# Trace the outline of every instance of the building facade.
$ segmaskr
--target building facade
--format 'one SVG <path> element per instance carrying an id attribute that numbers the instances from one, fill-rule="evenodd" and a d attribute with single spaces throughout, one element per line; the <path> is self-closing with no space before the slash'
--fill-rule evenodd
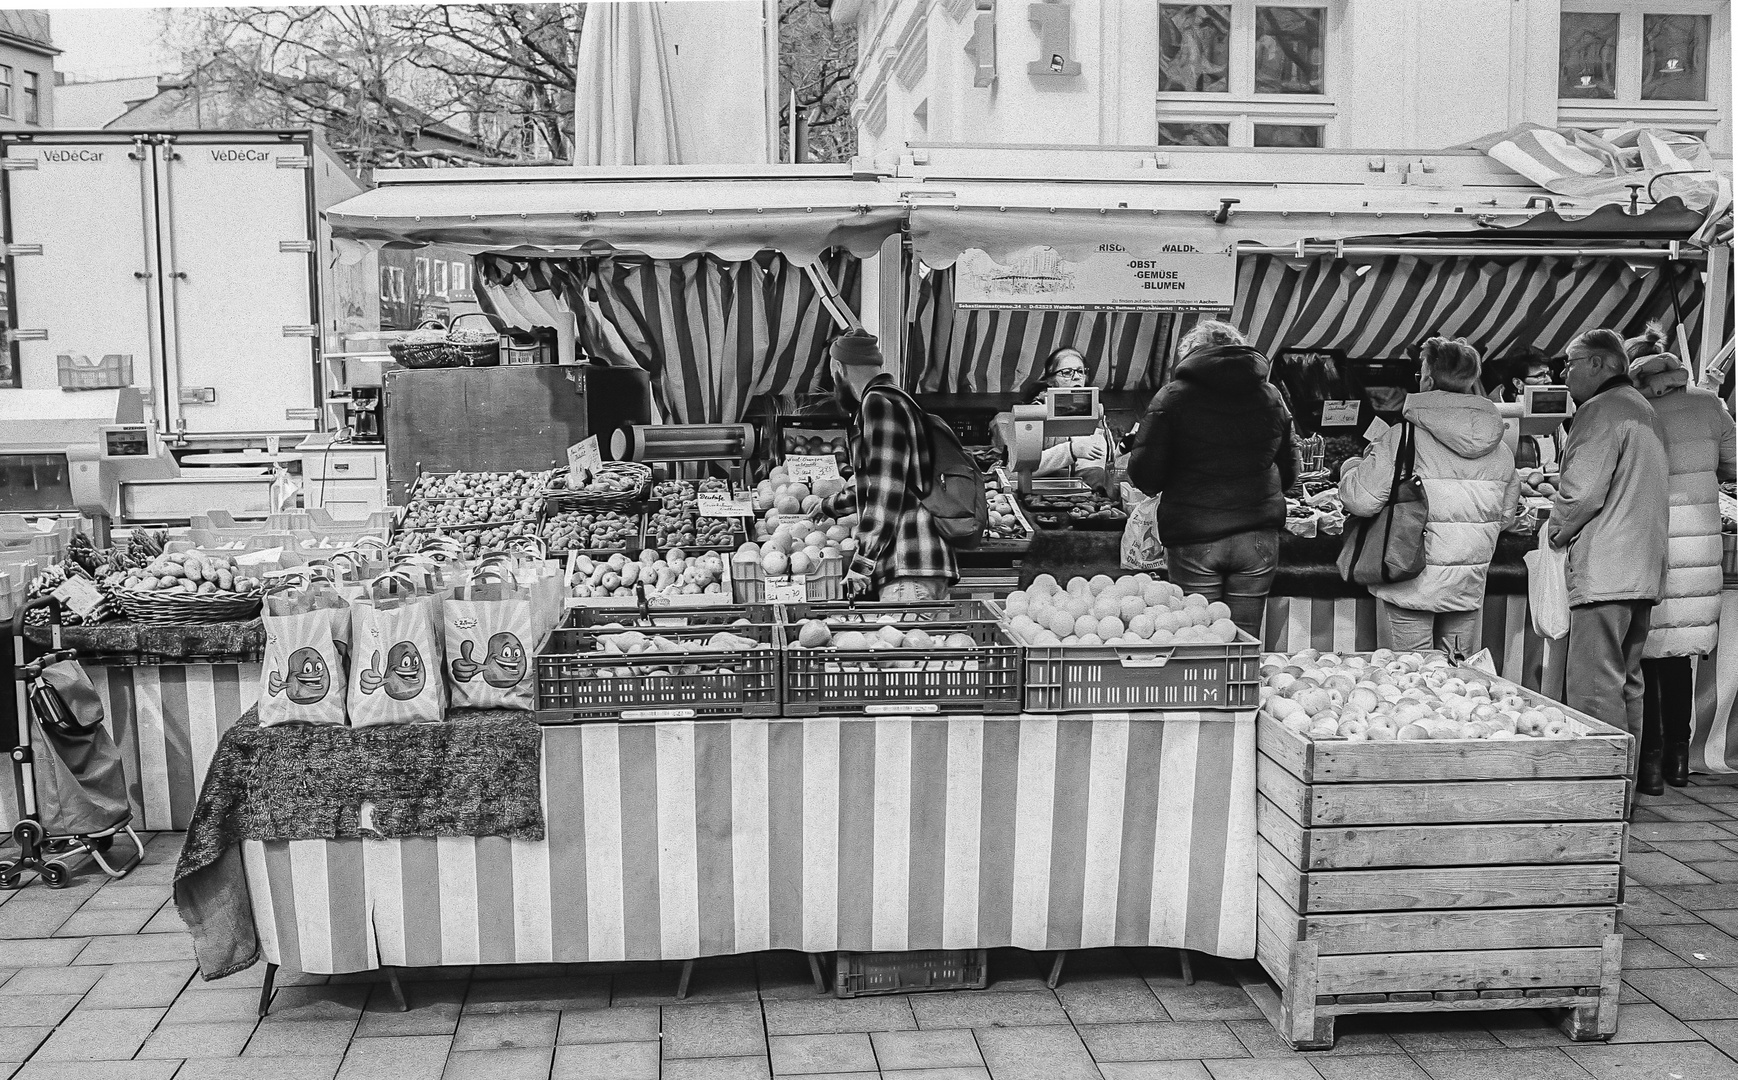
<path id="1" fill-rule="evenodd" d="M 1523 123 L 1594 129 L 1647 124 L 1705 137 L 1718 154 L 1731 154 L 1731 0 L 1228 0 L 1203 4 L 1140 0 L 834 0 L 833 18 L 856 25 L 859 48 L 857 123 L 860 154 L 877 159 L 923 143 L 1010 143 L 1043 145 L 1297 147 L 1413 150 L 1446 149 Z"/>
<path id="2" fill-rule="evenodd" d="M 48 11 L 35 9 L 0 9 L 0 130 L 32 130 L 53 128 L 53 108 L 55 84 L 55 59 L 60 50 L 53 48 Z"/>

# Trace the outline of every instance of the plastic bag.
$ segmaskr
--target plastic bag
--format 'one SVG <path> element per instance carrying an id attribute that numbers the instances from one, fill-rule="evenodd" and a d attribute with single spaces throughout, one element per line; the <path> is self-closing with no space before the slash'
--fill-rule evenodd
<path id="1" fill-rule="evenodd" d="M 443 602 L 451 590 L 419 591 L 408 573 L 394 572 L 377 579 L 369 587 L 368 596 L 351 606 L 351 630 L 353 657 L 348 682 L 347 702 L 351 727 L 440 721 L 445 717 L 447 694 L 441 671 Z M 391 585 L 387 595 L 381 596 L 382 585 Z"/>
<path id="2" fill-rule="evenodd" d="M 293 573 L 278 579 L 264 597 L 262 620 L 267 637 L 264 659 L 264 683 L 257 713 L 261 727 L 287 723 L 344 725 L 347 712 L 345 688 L 348 670 L 351 613 L 349 605 L 331 582 Z"/>
<path id="3" fill-rule="evenodd" d="M 1121 547 L 1121 565 L 1123 569 L 1148 571 L 1162 569 L 1166 566 L 1165 553 L 1157 526 L 1158 496 L 1142 498 L 1130 512 L 1125 527 Z"/>
<path id="4" fill-rule="evenodd" d="M 504 569 L 485 568 L 477 571 L 468 585 L 443 602 L 443 645 L 452 707 L 532 711 L 535 707 L 535 677 L 533 648 L 537 645 L 538 617 L 532 589 L 518 585 Z"/>
<path id="5" fill-rule="evenodd" d="M 1535 631 L 1545 638 L 1554 640 L 1565 637 L 1569 631 L 1570 611 L 1567 582 L 1568 551 L 1553 548 L 1549 539 L 1550 529 L 1542 527 L 1539 531 L 1538 547 L 1523 556 L 1528 572 L 1528 595 L 1531 620 Z"/>

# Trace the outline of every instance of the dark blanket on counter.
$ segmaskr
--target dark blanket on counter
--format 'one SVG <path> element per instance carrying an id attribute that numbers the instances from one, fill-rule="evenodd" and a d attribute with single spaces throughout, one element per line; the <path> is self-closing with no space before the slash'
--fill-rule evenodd
<path id="1" fill-rule="evenodd" d="M 122 621 L 85 626 L 63 626 L 62 647 L 76 649 L 84 656 L 98 662 L 107 657 L 156 664 L 226 661 L 262 655 L 265 644 L 265 633 L 259 617 L 244 621 L 179 625 L 154 625 Z M 51 628 L 47 625 L 25 626 L 26 640 L 43 651 L 51 646 Z"/>
<path id="2" fill-rule="evenodd" d="M 1072 576 L 1106 574 L 1114 577 L 1128 572 L 1120 569 L 1122 532 L 1063 530 L 1037 530 L 1020 567 L 1020 586 L 1025 588 L 1040 575 L 1048 572 L 1064 583 Z M 1342 580 L 1336 567 L 1343 536 L 1300 537 L 1282 532 L 1279 568 L 1271 591 L 1272 595 L 1323 598 L 1354 598 L 1367 595 L 1366 588 Z M 1501 534 L 1487 583 L 1488 594 L 1519 595 L 1527 592 L 1526 570 L 1521 557 L 1537 545 L 1536 535 Z"/>
<path id="3" fill-rule="evenodd" d="M 298 725 L 261 728 L 252 709 L 223 735 L 209 769 L 175 870 L 175 896 L 180 913 L 192 932 L 201 974 L 211 980 L 250 967 L 258 957 L 258 944 L 239 846 L 242 840 L 277 841 L 368 837 L 489 836 L 542 840 L 544 833 L 540 785 L 541 730 L 528 712 L 470 710 L 452 712 L 445 723 L 361 728 Z M 370 805 L 365 829 L 363 805 Z"/>

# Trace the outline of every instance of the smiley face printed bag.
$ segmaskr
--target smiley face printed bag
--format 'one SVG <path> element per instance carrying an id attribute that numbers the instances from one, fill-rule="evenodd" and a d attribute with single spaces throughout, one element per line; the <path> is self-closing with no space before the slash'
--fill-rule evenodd
<path id="1" fill-rule="evenodd" d="M 453 708 L 502 709 L 529 711 L 535 710 L 534 648 L 538 647 L 536 601 L 532 590 L 518 583 L 510 573 L 499 567 L 484 567 L 444 602 L 443 637 L 446 663 L 445 670 Z"/>
<path id="2" fill-rule="evenodd" d="M 289 574 L 272 581 L 264 597 L 262 619 L 267 638 L 258 718 L 262 727 L 293 723 L 343 725 L 346 721 L 346 686 L 351 617 L 350 607 L 330 581 L 304 574 Z"/>
<path id="3" fill-rule="evenodd" d="M 420 591 L 408 573 L 392 572 L 377 577 L 351 609 L 351 662 L 348 683 L 347 703 L 351 727 L 440 722 L 445 718 L 446 692 L 440 669 L 442 658 L 439 633 L 442 594 Z"/>

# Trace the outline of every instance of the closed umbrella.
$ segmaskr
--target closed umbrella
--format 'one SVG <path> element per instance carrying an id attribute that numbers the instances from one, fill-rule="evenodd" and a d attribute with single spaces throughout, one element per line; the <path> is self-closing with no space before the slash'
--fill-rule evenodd
<path id="1" fill-rule="evenodd" d="M 581 165 L 656 165 L 680 163 L 681 158 L 660 14 L 656 4 L 647 2 L 588 4 L 579 42 L 575 102 L 574 161 Z"/>

